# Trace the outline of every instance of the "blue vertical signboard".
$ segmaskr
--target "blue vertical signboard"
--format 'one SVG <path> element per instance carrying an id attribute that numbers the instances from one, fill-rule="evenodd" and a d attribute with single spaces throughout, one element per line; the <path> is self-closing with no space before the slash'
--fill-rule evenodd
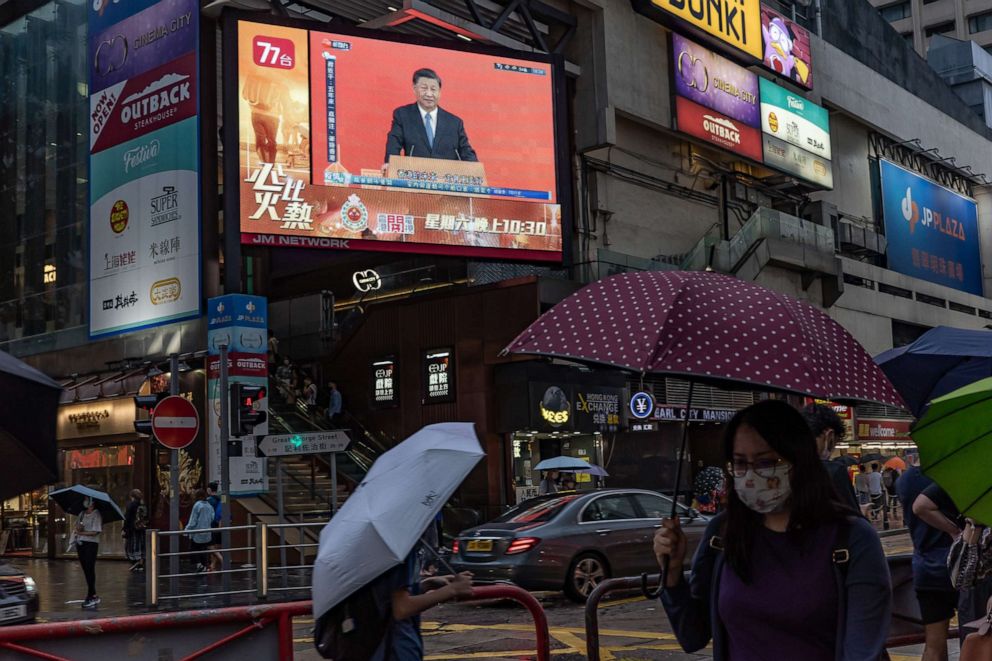
<path id="1" fill-rule="evenodd" d="M 199 167 L 198 68 L 199 3 L 195 0 L 94 0 L 89 7 L 89 97 L 90 103 L 89 336 L 100 337 L 199 316 L 201 307 L 201 267 Z"/>
<path id="2" fill-rule="evenodd" d="M 954 192 L 927 179 L 885 160 L 879 160 L 883 213 L 887 243 L 888 268 L 903 274 L 977 295 L 983 295 L 980 247 L 978 231 L 977 206 L 974 200 Z"/>
<path id="3" fill-rule="evenodd" d="M 260 296 L 229 294 L 209 299 L 207 308 L 208 336 L 207 430 L 208 452 L 208 471 L 211 481 L 219 481 L 221 476 L 220 419 L 220 402 L 228 394 L 220 392 L 220 348 L 227 345 L 229 384 L 236 383 L 264 387 L 266 395 L 252 405 L 258 410 L 268 412 L 268 367 L 267 362 L 268 334 L 267 299 Z M 243 496 L 268 491 L 266 458 L 258 456 L 254 437 L 245 437 L 232 445 L 238 450 L 230 455 L 230 495 Z M 254 428 L 254 435 L 263 436 L 268 433 L 268 419 Z"/>

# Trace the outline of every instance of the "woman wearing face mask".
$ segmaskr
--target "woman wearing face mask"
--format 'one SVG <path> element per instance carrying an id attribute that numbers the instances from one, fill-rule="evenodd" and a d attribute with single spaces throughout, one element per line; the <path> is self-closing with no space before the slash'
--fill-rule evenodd
<path id="1" fill-rule="evenodd" d="M 99 545 L 99 537 L 102 531 L 102 517 L 92 498 L 86 496 L 83 501 L 84 510 L 79 516 L 70 542 L 75 544 L 78 556 L 87 584 L 87 595 L 81 607 L 86 608 L 95 608 L 100 602 L 100 598 L 96 595 L 95 582 L 95 568 Z"/>
<path id="2" fill-rule="evenodd" d="M 724 442 L 730 485 L 727 510 L 711 521 L 693 560 L 689 581 L 682 577 L 687 541 L 677 519 L 664 521 L 653 542 L 659 564 L 671 559 L 666 585 L 661 600 L 683 649 L 691 653 L 712 642 L 715 661 L 755 661 L 767 659 L 802 659 L 806 661 L 874 661 L 882 656 L 890 617 L 890 578 L 880 542 L 870 524 L 839 502 L 817 454 L 813 435 L 800 413 L 783 401 L 766 400 L 739 412 L 729 424 Z"/>

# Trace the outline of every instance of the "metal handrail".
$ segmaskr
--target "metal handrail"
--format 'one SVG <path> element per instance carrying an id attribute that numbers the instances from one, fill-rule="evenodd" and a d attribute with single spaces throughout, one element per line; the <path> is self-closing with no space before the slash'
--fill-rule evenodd
<path id="1" fill-rule="evenodd" d="M 281 604 L 245 606 L 219 609 L 204 609 L 174 613 L 138 615 L 0 627 L 0 650 L 10 650 L 38 658 L 54 661 L 71 661 L 70 658 L 48 653 L 29 647 L 25 643 L 58 639 L 79 639 L 81 650 L 76 659 L 93 658 L 93 648 L 86 649 L 89 642 L 98 636 L 129 634 L 144 631 L 175 629 L 233 623 L 248 623 L 245 627 L 218 639 L 182 658 L 182 661 L 191 661 L 205 656 L 226 645 L 274 623 L 278 630 L 278 659 L 293 659 L 293 635 L 292 618 L 312 614 L 312 601 L 299 601 Z"/>
<path id="2" fill-rule="evenodd" d="M 278 659 L 292 659 L 294 638 L 292 618 L 311 615 L 313 608 L 311 600 L 268 605 L 255 605 L 216 609 L 203 609 L 173 613 L 137 615 L 0 627 L 0 650 L 8 650 L 54 661 L 71 661 L 71 659 L 28 647 L 26 643 L 58 639 L 80 639 L 81 654 L 76 659 L 93 657 L 92 649 L 86 650 L 87 641 L 93 641 L 99 636 L 131 634 L 156 630 L 175 629 L 232 623 L 248 623 L 245 627 L 218 639 L 184 657 L 181 661 L 191 661 L 203 657 L 232 642 L 272 624 L 276 625 L 278 632 Z M 508 599 L 518 602 L 528 610 L 534 620 L 536 656 L 537 661 L 550 661 L 550 637 L 547 619 L 542 607 L 534 596 L 515 585 L 474 587 L 471 596 L 460 601 L 466 602 L 499 599 Z"/>

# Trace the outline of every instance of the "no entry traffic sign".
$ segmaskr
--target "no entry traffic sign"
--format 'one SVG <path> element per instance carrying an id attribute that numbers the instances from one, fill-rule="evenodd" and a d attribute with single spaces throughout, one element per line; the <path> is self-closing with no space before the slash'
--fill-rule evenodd
<path id="1" fill-rule="evenodd" d="M 165 446 L 174 449 L 181 449 L 193 442 L 199 430 L 199 418 L 197 410 L 191 402 L 180 396 L 175 395 L 164 398 L 154 409 L 152 415 L 152 428 L 155 438 Z"/>

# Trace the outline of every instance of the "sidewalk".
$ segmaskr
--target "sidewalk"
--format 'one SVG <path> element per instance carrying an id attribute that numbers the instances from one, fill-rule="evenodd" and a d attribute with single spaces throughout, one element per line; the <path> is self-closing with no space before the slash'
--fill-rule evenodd
<path id="1" fill-rule="evenodd" d="M 148 613 L 150 609 L 145 606 L 145 572 L 128 572 L 130 562 L 115 560 L 98 560 L 96 567 L 96 586 L 101 602 L 97 609 L 83 610 L 81 604 L 86 592 L 85 578 L 78 562 L 70 559 L 34 559 L 6 557 L 2 560 L 18 568 L 34 579 L 38 587 L 40 599 L 39 621 L 62 621 Z M 226 601 L 224 597 L 200 594 L 222 591 L 222 577 L 217 574 L 199 574 L 179 579 L 178 593 L 197 596 L 182 600 L 178 605 L 174 600 L 162 600 L 159 611 L 231 606 L 258 603 L 254 590 L 255 584 L 253 572 L 232 575 L 231 590 L 252 590 L 248 594 L 233 595 Z M 270 603 L 287 600 L 309 599 L 309 577 L 294 576 L 287 586 L 306 586 L 302 589 L 284 591 L 275 571 L 270 571 Z M 167 580 L 160 580 L 160 589 L 165 587 Z M 185 567 L 180 571 L 191 571 Z"/>

